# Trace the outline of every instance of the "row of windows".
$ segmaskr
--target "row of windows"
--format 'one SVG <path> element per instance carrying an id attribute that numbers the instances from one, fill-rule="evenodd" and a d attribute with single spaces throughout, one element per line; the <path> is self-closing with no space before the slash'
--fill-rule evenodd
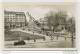
<path id="1" fill-rule="evenodd" d="M 9 15 L 5 14 L 4 16 L 16 16 L 14 15 Z"/>
<path id="2" fill-rule="evenodd" d="M 14 16 L 5 16 L 3 17 L 12 18 L 25 18 L 25 16 L 16 16 L 18 17 Z"/>
<path id="3" fill-rule="evenodd" d="M 18 20 L 14 19 L 13 20 L 11 19 L 5 19 L 5 21 L 21 21 L 21 22 L 26 20 L 23 19 L 16 19 Z"/>
<path id="4" fill-rule="evenodd" d="M 26 19 L 24 18 L 7 18 L 7 17 L 4 19 L 9 20 L 22 20 L 22 21 Z"/>
<path id="5" fill-rule="evenodd" d="M 19 20 L 12 19 L 14 20 L 10 19 L 5 19 L 6 22 L 12 22 L 10 21 L 15 22 L 25 22 L 25 20 L 23 19 L 17 19 Z"/>
<path id="6" fill-rule="evenodd" d="M 4 16 L 18 16 L 16 17 L 20 16 L 18 17 L 24 17 L 26 15 L 17 15 L 9 14 L 11 15 L 7 14 L 4 14 Z"/>
<path id="7" fill-rule="evenodd" d="M 4 17 L 7 19 L 24 19 L 26 18 L 21 18 L 9 17 Z"/>
<path id="8" fill-rule="evenodd" d="M 10 24 L 9 23 L 4 26 L 25 26 L 25 24 L 24 23 L 20 24 L 21 23 L 17 24 L 12 24 L 14 23 Z"/>

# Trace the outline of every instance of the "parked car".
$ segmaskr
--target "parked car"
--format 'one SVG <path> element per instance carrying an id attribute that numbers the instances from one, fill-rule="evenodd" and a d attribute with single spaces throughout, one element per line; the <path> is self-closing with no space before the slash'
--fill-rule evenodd
<path id="1" fill-rule="evenodd" d="M 19 45 L 25 45 L 26 44 L 24 40 L 20 40 L 22 41 L 14 42 L 14 46 Z"/>

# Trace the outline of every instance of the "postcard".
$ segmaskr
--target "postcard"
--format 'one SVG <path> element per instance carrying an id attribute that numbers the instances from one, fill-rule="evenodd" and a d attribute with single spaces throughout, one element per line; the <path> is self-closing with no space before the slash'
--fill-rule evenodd
<path id="1" fill-rule="evenodd" d="M 4 47 L 5 49 L 9 49 L 16 50 L 16 49 L 21 50 L 25 50 L 23 49 L 28 50 L 53 50 L 56 49 L 54 50 L 64 49 L 62 50 L 67 49 L 72 49 L 76 48 L 76 27 L 75 12 L 75 4 L 70 2 L 54 2 L 56 3 L 52 2 L 41 2 L 43 3 L 39 2 L 35 3 L 27 2 L 4 2 L 3 5 L 3 9 L 4 17 L 3 15 L 4 23 Z"/>

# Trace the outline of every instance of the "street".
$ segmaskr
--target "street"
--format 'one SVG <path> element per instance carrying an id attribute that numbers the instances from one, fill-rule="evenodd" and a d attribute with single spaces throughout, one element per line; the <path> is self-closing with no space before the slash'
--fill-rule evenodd
<path id="1" fill-rule="evenodd" d="M 49 36 L 44 35 L 42 34 L 34 33 L 34 38 L 35 36 L 35 35 L 40 36 L 44 36 L 45 37 L 45 41 L 44 39 L 36 39 L 36 41 L 35 43 L 33 39 L 29 40 L 23 40 L 27 43 L 24 45 L 20 45 L 14 46 L 14 42 L 18 41 L 19 40 L 9 41 L 5 41 L 5 47 L 8 48 L 71 48 L 72 47 L 72 43 L 71 38 L 70 39 L 68 35 L 68 37 L 66 36 L 67 37 L 65 41 L 65 36 L 58 36 L 60 37 L 55 36 L 55 35 L 51 37 Z M 24 38 L 26 37 L 26 36 L 24 37 L 24 33 L 26 33 L 27 36 L 32 35 L 30 36 L 32 36 L 33 33 L 30 31 L 22 30 L 18 28 L 19 29 L 14 29 L 10 31 L 18 31 L 25 32 L 22 34 Z M 51 39 L 52 39 L 52 40 L 51 41 Z"/>
<path id="2" fill-rule="evenodd" d="M 65 38 L 59 37 L 58 41 L 55 36 L 55 39 L 52 40 L 48 40 L 44 41 L 41 39 L 36 40 L 36 42 L 32 41 L 34 40 L 27 41 L 29 40 L 25 40 L 26 44 L 27 45 L 21 45 L 15 46 L 12 44 L 16 41 L 6 41 L 5 46 L 7 48 L 71 48 L 72 46 L 71 42 L 71 38 L 67 38 L 67 40 L 63 39 Z"/>

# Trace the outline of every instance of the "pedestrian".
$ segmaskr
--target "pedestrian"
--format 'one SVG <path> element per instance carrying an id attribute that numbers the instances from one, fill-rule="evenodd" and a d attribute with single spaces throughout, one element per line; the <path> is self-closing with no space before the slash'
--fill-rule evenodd
<path id="1" fill-rule="evenodd" d="M 28 42 L 30 39 L 30 37 L 27 37 Z"/>
<path id="2" fill-rule="evenodd" d="M 43 37 L 44 42 L 45 41 L 45 37 Z"/>
<path id="3" fill-rule="evenodd" d="M 34 39 L 34 42 L 36 42 L 36 39 Z"/>

